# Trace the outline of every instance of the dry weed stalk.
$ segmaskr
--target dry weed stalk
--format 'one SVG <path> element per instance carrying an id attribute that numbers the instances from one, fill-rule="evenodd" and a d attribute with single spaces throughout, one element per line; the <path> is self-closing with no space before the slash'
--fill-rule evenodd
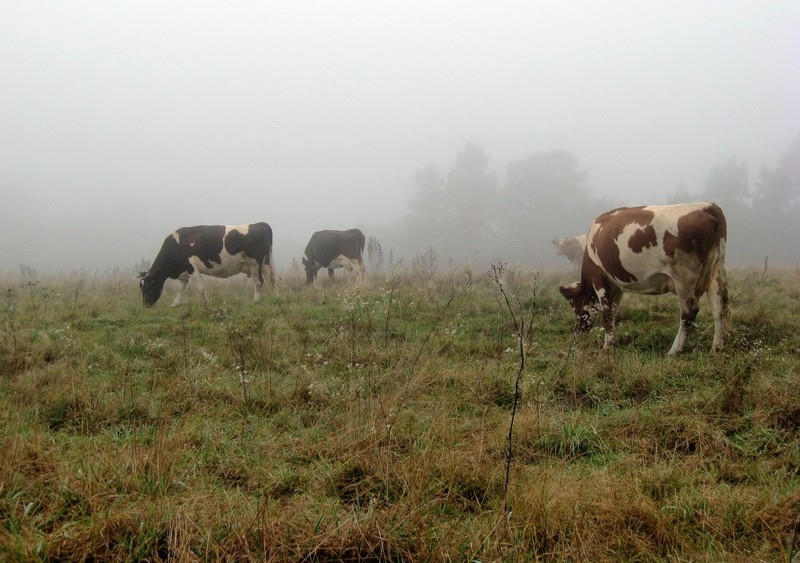
<path id="1" fill-rule="evenodd" d="M 533 293 L 531 301 L 527 307 L 518 302 L 519 313 L 515 312 L 515 307 L 506 289 L 505 276 L 507 265 L 501 262 L 491 266 L 490 277 L 498 287 L 506 307 L 510 314 L 514 327 L 517 343 L 517 348 L 519 356 L 519 362 L 515 380 L 514 394 L 511 417 L 509 426 L 504 489 L 504 510 L 507 510 L 507 498 L 513 454 L 513 437 L 514 425 L 520 397 L 520 386 L 526 367 L 526 342 L 529 337 L 533 323 L 534 311 L 536 300 L 536 276 L 534 280 Z"/>

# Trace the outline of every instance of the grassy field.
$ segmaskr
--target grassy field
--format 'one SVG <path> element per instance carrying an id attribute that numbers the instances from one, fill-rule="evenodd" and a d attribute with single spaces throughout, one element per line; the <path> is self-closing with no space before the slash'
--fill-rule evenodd
<path id="1" fill-rule="evenodd" d="M 283 275 L 277 294 L 253 304 L 250 282 L 241 277 L 213 285 L 207 308 L 190 286 L 190 305 L 171 310 L 172 286 L 153 309 L 143 309 L 132 271 L 35 279 L 30 271 L 0 280 L 3 295 L 0 344 L 0 560 L 421 560 L 442 561 L 610 560 L 791 561 L 800 549 L 800 278 L 798 270 L 729 270 L 732 322 L 723 354 L 710 355 L 712 324 L 706 299 L 682 356 L 665 357 L 677 329 L 678 307 L 675 297 L 625 297 L 613 355 L 601 351 L 602 331 L 572 335 L 573 314 L 556 287 L 575 277 L 567 271 L 538 273 L 505 265 L 498 272 L 503 291 L 487 270 L 398 271 L 358 287 L 346 279 L 307 290 L 297 272 Z"/>

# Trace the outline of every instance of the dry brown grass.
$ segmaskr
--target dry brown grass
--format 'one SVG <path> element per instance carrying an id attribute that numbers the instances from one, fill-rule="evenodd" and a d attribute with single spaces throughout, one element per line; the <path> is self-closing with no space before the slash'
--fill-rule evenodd
<path id="1" fill-rule="evenodd" d="M 454 274 L 420 277 L 402 271 L 359 287 L 347 281 L 312 289 L 283 281 L 278 294 L 253 305 L 246 283 L 214 284 L 209 308 L 196 300 L 181 310 L 139 307 L 135 286 L 120 276 L 44 280 L 33 289 L 18 279 L 2 280 L 8 293 L 0 340 L 0 557 L 8 560 L 301 561 L 339 560 L 454 561 L 479 560 L 789 560 L 797 554 L 800 528 L 800 329 L 796 273 L 731 272 L 733 328 L 724 354 L 708 356 L 710 316 L 704 309 L 684 355 L 663 357 L 678 321 L 671 301 L 632 300 L 619 328 L 620 346 L 614 355 L 600 351 L 600 334 L 573 336 L 569 309 L 554 289 L 563 276 L 508 269 L 506 281 L 513 306 L 528 307 L 535 286 L 536 297 L 513 439 L 508 492 L 504 489 L 508 435 L 518 358 L 513 324 L 489 277 Z"/>

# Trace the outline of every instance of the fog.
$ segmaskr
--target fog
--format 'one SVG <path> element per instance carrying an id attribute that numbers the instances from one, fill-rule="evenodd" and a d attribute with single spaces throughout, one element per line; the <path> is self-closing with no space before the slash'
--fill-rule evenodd
<path id="1" fill-rule="evenodd" d="M 649 204 L 711 195 L 733 206 L 728 254 L 739 263 L 760 263 L 767 255 L 795 265 L 800 257 L 796 238 L 775 251 L 775 242 L 797 233 L 780 226 L 798 219 L 800 127 L 800 3 L 795 1 L 613 2 L 28 2 L 11 0 L 0 7 L 0 218 L 3 224 L 0 272 L 19 273 L 21 263 L 42 272 L 128 267 L 155 256 L 165 236 L 179 225 L 268 222 L 274 227 L 277 269 L 290 267 L 315 229 L 358 227 L 381 242 L 384 251 L 409 260 L 432 246 L 443 257 L 514 260 L 533 265 L 560 264 L 549 240 L 585 230 L 602 206 Z M 580 198 L 560 197 L 555 183 L 516 186 L 521 200 L 510 197 L 512 180 L 553 159 L 574 173 Z M 471 226 L 457 233 L 439 222 L 430 189 L 443 198 L 471 198 L 463 170 L 479 178 L 475 205 L 452 205 L 448 210 L 493 208 L 491 216 L 459 216 L 455 224 Z M 743 173 L 747 190 L 729 194 L 726 182 L 714 183 L 729 168 Z M 787 176 L 781 201 L 768 179 Z M 782 214 L 780 220 L 761 221 L 774 206 Z M 773 236 L 744 243 L 771 228 Z"/>

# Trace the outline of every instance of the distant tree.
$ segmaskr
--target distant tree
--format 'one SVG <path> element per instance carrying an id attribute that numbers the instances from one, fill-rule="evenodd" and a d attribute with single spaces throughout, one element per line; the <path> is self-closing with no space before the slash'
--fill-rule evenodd
<path id="1" fill-rule="evenodd" d="M 743 261 L 754 252 L 756 239 L 752 236 L 742 238 L 741 233 L 758 231 L 754 229 L 754 219 L 751 207 L 752 196 L 750 186 L 747 162 L 739 161 L 737 157 L 733 156 L 725 161 L 715 165 L 705 179 L 703 190 L 698 199 L 716 202 L 723 209 L 726 216 L 728 228 L 728 257 L 732 263 Z"/>
<path id="2" fill-rule="evenodd" d="M 509 163 L 506 186 L 509 195 L 517 201 L 529 204 L 550 204 L 566 205 L 582 203 L 588 200 L 590 189 L 587 184 L 588 172 L 581 169 L 577 157 L 567 150 L 554 150 L 553 151 L 537 153 L 522 161 Z"/>
<path id="3" fill-rule="evenodd" d="M 410 206 L 413 212 L 420 218 L 438 222 L 446 209 L 446 204 L 445 181 L 441 174 L 432 162 L 424 169 L 417 172 L 415 176 L 415 182 L 417 189 L 417 193 L 414 199 L 410 202 Z"/>
<path id="4" fill-rule="evenodd" d="M 493 205 L 497 195 L 497 179 L 495 174 L 489 171 L 489 157 L 481 147 L 473 143 L 469 143 L 457 156 L 455 165 L 451 169 L 446 180 L 447 210 L 455 220 L 455 226 L 466 226 L 469 230 L 485 233 L 490 225 Z M 470 225 L 463 225 L 466 221 Z"/>
<path id="5" fill-rule="evenodd" d="M 716 202 L 722 206 L 730 208 L 732 206 L 738 207 L 749 206 L 749 201 L 751 197 L 747 163 L 738 161 L 737 157 L 733 156 L 724 162 L 714 166 L 705 181 L 705 185 L 702 195 L 703 199 Z"/>
<path id="6" fill-rule="evenodd" d="M 614 206 L 610 199 L 594 199 L 590 196 L 591 188 L 587 185 L 588 172 L 582 169 L 576 155 L 564 150 L 554 150 L 534 154 L 525 160 L 509 163 L 503 199 L 502 228 L 506 240 L 504 246 L 515 255 L 528 258 L 553 255 L 551 240 L 556 236 L 569 236 L 587 231 L 592 220 L 598 213 Z"/>
<path id="7" fill-rule="evenodd" d="M 430 165 L 416 174 L 417 193 L 410 205 L 413 212 L 408 221 L 409 235 L 419 252 L 431 246 L 444 257 L 462 259 L 485 251 L 491 245 L 493 212 L 497 195 L 497 180 L 495 174 L 489 171 L 489 157 L 481 147 L 470 142 L 457 154 L 455 163 L 445 179 L 434 165 Z"/>
<path id="8" fill-rule="evenodd" d="M 680 183 L 676 188 L 675 192 L 667 196 L 666 204 L 673 204 L 689 202 L 693 201 L 698 198 L 696 198 L 689 193 L 684 183 Z"/>
<path id="9" fill-rule="evenodd" d="M 760 262 L 768 258 L 773 258 L 779 261 L 795 263 L 800 260 L 800 252 L 796 243 L 800 238 L 800 135 L 798 135 L 787 151 L 780 156 L 774 168 L 763 164 L 757 177 L 752 209 L 751 228 L 746 231 L 751 238 L 748 255 L 750 261 Z"/>
<path id="10" fill-rule="evenodd" d="M 759 173 L 759 177 L 756 183 L 756 191 L 754 199 L 754 207 L 757 211 L 769 215 L 781 215 L 796 209 L 800 202 L 800 135 L 798 135 L 787 152 L 782 155 L 773 169 L 763 164 Z"/>

